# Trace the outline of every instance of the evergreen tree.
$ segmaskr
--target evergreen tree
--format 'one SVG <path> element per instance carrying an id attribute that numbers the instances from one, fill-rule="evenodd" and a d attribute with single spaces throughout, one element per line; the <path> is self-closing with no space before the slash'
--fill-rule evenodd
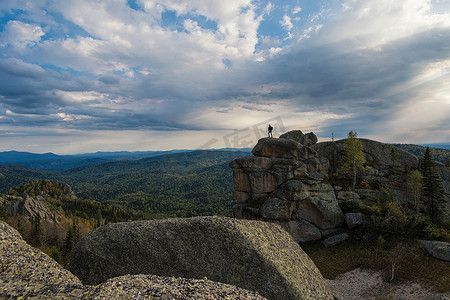
<path id="1" fill-rule="evenodd" d="M 41 215 L 37 214 L 35 216 L 31 218 L 32 228 L 30 239 L 31 244 L 36 247 L 40 247 L 41 245 L 41 237 L 42 233 L 40 216 Z"/>
<path id="2" fill-rule="evenodd" d="M 6 205 L 4 202 L 0 204 L 0 220 L 6 222 L 8 222 L 8 216 L 6 210 Z"/>
<path id="3" fill-rule="evenodd" d="M 80 238 L 80 234 L 79 229 L 75 220 L 74 218 L 72 228 L 73 238 L 72 247 L 78 242 Z"/>
<path id="4" fill-rule="evenodd" d="M 420 170 L 423 177 L 423 197 L 424 203 L 427 209 L 427 212 L 434 223 L 438 222 L 438 217 L 442 209 L 443 204 L 445 200 L 443 187 L 440 179 L 435 169 L 431 154 L 431 151 L 429 147 L 426 148 Z"/>
<path id="5" fill-rule="evenodd" d="M 62 263 L 61 258 L 62 258 L 61 253 L 59 247 L 55 245 L 56 246 L 52 246 L 49 250 L 49 256 L 59 263 L 61 264 Z"/>
<path id="6" fill-rule="evenodd" d="M 357 177 L 357 172 L 362 166 L 365 161 L 363 150 L 363 145 L 362 141 L 358 140 L 356 132 L 351 131 L 348 133 L 348 137 L 346 141 L 347 145 L 347 153 L 343 156 L 344 162 L 344 167 L 352 172 L 352 188 L 354 191 L 356 185 Z"/>
<path id="7" fill-rule="evenodd" d="M 62 262 L 63 266 L 68 266 L 70 261 L 70 256 L 74 243 L 73 226 L 69 227 L 66 237 L 64 240 L 62 248 Z"/>
<path id="8" fill-rule="evenodd" d="M 408 186 L 414 198 L 414 206 L 417 210 L 417 212 L 419 207 L 418 203 L 420 196 L 422 192 L 423 182 L 423 177 L 421 173 L 417 170 L 414 170 L 410 172 L 408 182 Z"/>
<path id="9" fill-rule="evenodd" d="M 20 216 L 17 220 L 17 230 L 23 238 L 25 230 L 24 229 L 23 224 L 22 226 L 21 221 Z"/>

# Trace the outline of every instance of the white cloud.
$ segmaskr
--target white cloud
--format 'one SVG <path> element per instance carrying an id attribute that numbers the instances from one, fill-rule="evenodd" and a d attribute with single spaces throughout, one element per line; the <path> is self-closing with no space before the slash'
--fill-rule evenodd
<path id="1" fill-rule="evenodd" d="M 41 27 L 39 25 L 23 23 L 23 22 L 12 20 L 14 21 L 8 21 L 3 32 L 0 35 L 0 46 L 4 46 L 11 45 L 15 47 L 22 48 L 35 46 L 41 39 L 45 34 Z"/>
<path id="2" fill-rule="evenodd" d="M 302 11 L 302 8 L 300 6 L 296 6 L 296 8 L 295 6 L 292 12 L 294 15 L 297 14 Z"/>
<path id="3" fill-rule="evenodd" d="M 280 22 L 281 26 L 288 31 L 291 31 L 294 26 L 292 22 L 290 17 L 288 15 L 284 15 L 282 20 Z"/>
<path id="4" fill-rule="evenodd" d="M 78 1 L 70 0 L 58 3 L 60 12 L 68 19 L 88 32 L 93 37 L 81 37 L 65 40 L 60 44 L 74 56 L 71 60 L 66 60 L 64 50 L 58 51 L 58 42 L 49 42 L 44 46 L 51 48 L 52 55 L 47 58 L 51 60 L 63 60 L 67 63 L 73 62 L 72 68 L 99 73 L 110 71 L 119 71 L 130 73 L 130 68 L 150 69 L 162 74 L 176 73 L 183 74 L 189 71 L 193 76 L 210 76 L 210 69 L 223 70 L 222 59 L 228 59 L 234 62 L 241 60 L 252 60 L 256 45 L 259 41 L 257 31 L 262 18 L 256 14 L 250 0 L 216 1 L 205 0 L 177 1 L 153 1 L 147 0 L 137 1 L 146 11 L 137 11 L 127 7 L 124 2 L 95 2 L 83 0 Z M 173 10 L 178 15 L 184 15 L 183 27 L 187 32 L 173 30 L 162 26 L 161 13 L 167 10 Z M 202 27 L 200 23 L 194 20 L 197 15 L 217 23 L 217 28 Z M 98 71 L 92 71 L 95 66 Z"/>
<path id="5" fill-rule="evenodd" d="M 431 12 L 431 2 L 427 0 L 405 0 L 401 1 L 379 0 L 372 0 L 360 1 L 348 0 L 343 5 L 344 9 L 343 13 L 337 16 L 331 26 L 327 27 L 327 34 L 323 37 L 327 42 L 339 40 L 348 40 L 351 46 L 355 46 L 361 48 L 379 49 L 393 41 L 438 27 L 444 27 L 448 28 L 450 25 L 450 12 L 438 13 Z"/>
<path id="6" fill-rule="evenodd" d="M 270 14 L 274 8 L 274 5 L 269 1 L 265 8 L 264 9 L 264 13 L 268 15 L 270 15 Z"/>

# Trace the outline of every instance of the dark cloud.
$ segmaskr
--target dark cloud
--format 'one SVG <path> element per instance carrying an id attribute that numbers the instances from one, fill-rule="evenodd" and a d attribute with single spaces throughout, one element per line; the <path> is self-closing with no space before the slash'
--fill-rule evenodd
<path id="1" fill-rule="evenodd" d="M 437 102 L 435 113 L 449 108 L 436 92 L 445 88 L 444 74 L 427 76 L 425 71 L 432 65 L 450 61 L 450 28 L 442 22 L 434 22 L 428 15 L 417 16 L 414 11 L 387 11 L 388 17 L 383 16 L 375 1 L 366 0 L 350 4 L 355 6 L 344 11 L 336 10 L 334 17 L 313 18 L 293 28 L 288 39 L 280 40 L 285 34 L 269 37 L 279 42 L 266 46 L 252 40 L 219 38 L 216 34 L 200 28 L 198 32 L 171 32 L 150 22 L 146 23 L 144 17 L 155 18 L 142 11 L 121 11 L 119 4 L 107 7 L 97 13 L 110 21 L 100 28 L 98 15 L 88 10 L 79 24 L 71 12 L 80 8 L 70 1 L 54 5 L 60 8 L 62 14 L 56 22 L 66 22 L 82 28 L 83 36 L 50 38 L 46 35 L 33 47 L 14 48 L 12 43 L 3 47 L 0 59 L 0 123 L 84 130 L 185 130 L 234 129 L 236 123 L 257 122 L 278 114 L 292 124 L 307 113 L 312 117 L 317 133 L 329 137 L 331 132 L 345 136 L 347 131 L 356 130 L 362 135 L 378 135 L 389 123 L 398 134 L 405 131 L 406 121 L 394 122 L 406 108 L 417 104 L 417 97 L 428 96 Z M 432 131 L 444 130 L 448 119 L 430 112 L 437 122 L 423 120 L 420 124 Z M 415 17 L 411 24 L 395 24 L 395 13 Z M 245 23 L 249 32 L 259 26 L 255 18 L 250 18 L 254 26 Z M 365 5 L 372 9 L 372 14 L 363 15 Z M 249 49 L 253 52 L 256 44 L 257 52 L 246 56 L 242 54 Z M 383 22 L 393 25 L 392 35 Z M 55 26 L 61 30 L 63 24 L 46 24 L 50 27 Z M 277 50 L 263 47 L 282 46 Z M 257 3 L 263 8 L 268 4 Z M 422 23 L 430 26 L 419 27 Z"/>
<path id="2" fill-rule="evenodd" d="M 105 84 L 112 85 L 118 85 L 120 82 L 120 78 L 118 76 L 110 75 L 102 75 L 98 80 Z"/>

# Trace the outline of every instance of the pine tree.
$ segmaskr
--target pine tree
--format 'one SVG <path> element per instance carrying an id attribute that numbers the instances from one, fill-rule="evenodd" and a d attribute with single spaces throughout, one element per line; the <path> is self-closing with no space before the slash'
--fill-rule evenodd
<path id="1" fill-rule="evenodd" d="M 40 216 L 41 215 L 37 214 L 35 216 L 31 218 L 32 228 L 30 239 L 30 243 L 34 246 L 36 247 L 40 247 L 41 245 L 41 234 L 42 236 L 41 221 Z"/>
<path id="2" fill-rule="evenodd" d="M 8 222 L 8 216 L 6 210 L 6 205 L 4 202 L 0 204 L 0 220 L 6 222 Z"/>
<path id="3" fill-rule="evenodd" d="M 80 237 L 80 232 L 76 222 L 74 218 L 72 228 L 73 237 L 73 241 L 72 246 L 73 246 L 79 241 Z"/>
<path id="4" fill-rule="evenodd" d="M 63 266 L 68 266 L 68 265 L 70 261 L 70 256 L 74 243 L 73 226 L 69 227 L 66 237 L 64 240 L 62 248 L 62 262 Z"/>
<path id="5" fill-rule="evenodd" d="M 348 134 L 348 139 L 346 140 L 347 146 L 347 151 L 343 158 L 344 160 L 344 168 L 351 170 L 352 174 L 352 188 L 354 191 L 356 185 L 357 177 L 357 172 L 362 166 L 365 161 L 363 150 L 363 145 L 362 141 L 358 140 L 356 132 L 350 131 Z"/>
<path id="6" fill-rule="evenodd" d="M 23 238 L 25 230 L 24 229 L 23 224 L 22 226 L 21 221 L 20 216 L 17 220 L 17 230 Z"/>
<path id="7" fill-rule="evenodd" d="M 423 177 L 423 197 L 424 203 L 427 209 L 427 212 L 431 218 L 432 222 L 436 223 L 438 221 L 438 217 L 442 209 L 443 204 L 445 200 L 443 187 L 440 179 L 435 169 L 431 154 L 431 151 L 429 147 L 426 148 L 420 170 Z"/>

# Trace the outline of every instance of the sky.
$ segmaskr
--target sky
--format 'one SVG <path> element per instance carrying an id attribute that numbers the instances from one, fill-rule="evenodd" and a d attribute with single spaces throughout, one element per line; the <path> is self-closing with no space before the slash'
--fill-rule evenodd
<path id="1" fill-rule="evenodd" d="M 14 150 L 41 153 L 73 154 L 101 151 L 128 151 L 251 147 L 266 134 L 268 124 L 273 124 L 275 137 L 289 130 L 301 129 L 304 133 L 313 131 L 321 141 L 344 138 L 349 131 L 356 131 L 359 137 L 390 143 L 450 143 L 450 0 L 222 0 L 0 0 L 0 151 Z"/>

